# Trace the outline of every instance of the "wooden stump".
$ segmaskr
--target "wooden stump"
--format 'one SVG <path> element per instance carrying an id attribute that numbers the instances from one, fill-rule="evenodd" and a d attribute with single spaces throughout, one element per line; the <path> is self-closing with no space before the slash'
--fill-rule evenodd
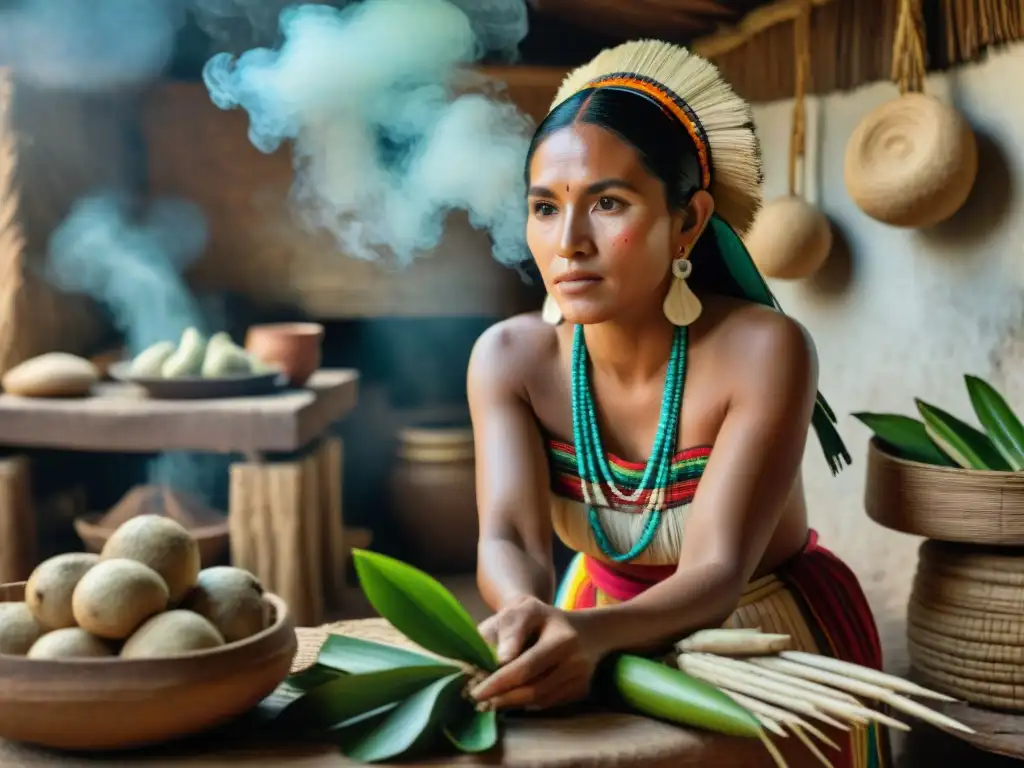
<path id="1" fill-rule="evenodd" d="M 342 441 L 331 437 L 303 459 L 275 463 L 253 462 L 238 463 L 231 467 L 229 511 L 229 531 L 233 564 L 250 571 L 260 579 L 266 589 L 279 595 L 288 603 L 299 625 L 315 626 L 324 620 L 326 606 L 340 600 L 344 584 L 345 553 L 341 498 L 341 469 Z"/>
<path id="2" fill-rule="evenodd" d="M 29 459 L 17 456 L 0 459 L 0 584 L 27 580 L 36 563 L 37 555 L 37 537 L 35 513 L 32 497 Z"/>

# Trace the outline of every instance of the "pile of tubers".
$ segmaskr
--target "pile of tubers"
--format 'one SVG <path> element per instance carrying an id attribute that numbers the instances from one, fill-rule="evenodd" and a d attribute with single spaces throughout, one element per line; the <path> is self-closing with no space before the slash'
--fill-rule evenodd
<path id="1" fill-rule="evenodd" d="M 224 378 L 273 372 L 275 368 L 263 362 L 235 343 L 226 332 L 215 333 L 207 340 L 197 328 L 189 327 L 184 331 L 178 344 L 171 341 L 160 341 L 143 350 L 130 363 L 128 373 L 131 378 L 182 378 L 187 377 Z"/>
<path id="2" fill-rule="evenodd" d="M 271 625 L 274 613 L 258 580 L 246 570 L 224 565 L 201 569 L 199 545 L 183 526 L 172 519 L 156 515 L 140 515 L 124 523 L 111 535 L 100 554 L 74 552 L 53 556 L 36 567 L 25 586 L 25 601 L 0 603 L 0 654 L 26 656 L 31 659 L 73 659 L 105 657 L 140 658 L 165 658 L 218 647 L 253 636 Z"/>

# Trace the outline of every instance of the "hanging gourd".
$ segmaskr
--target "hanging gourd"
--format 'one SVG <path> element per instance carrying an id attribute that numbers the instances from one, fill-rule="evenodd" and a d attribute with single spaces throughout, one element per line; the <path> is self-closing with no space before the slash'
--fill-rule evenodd
<path id="1" fill-rule="evenodd" d="M 798 192 L 798 167 L 801 181 L 804 175 L 806 109 L 805 104 L 806 83 L 810 75 L 810 3 L 806 1 L 794 23 L 795 67 L 796 87 L 789 155 L 789 194 L 766 203 L 759 212 L 744 240 L 758 268 L 765 277 L 789 280 L 806 279 L 818 271 L 827 259 L 832 247 L 832 229 L 828 218 Z"/>
<path id="2" fill-rule="evenodd" d="M 894 45 L 892 77 L 899 87 L 900 96 L 870 112 L 855 129 L 847 145 L 844 166 L 845 183 L 850 197 L 869 217 L 894 226 L 920 228 L 930 227 L 952 216 L 965 202 L 973 186 L 977 171 L 977 145 L 971 126 L 958 110 L 924 93 L 925 63 L 924 24 L 920 0 L 900 0 Z"/>

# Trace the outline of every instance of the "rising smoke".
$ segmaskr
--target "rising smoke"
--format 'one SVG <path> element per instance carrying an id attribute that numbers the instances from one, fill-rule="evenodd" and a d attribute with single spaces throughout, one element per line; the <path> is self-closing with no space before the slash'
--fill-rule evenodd
<path id="1" fill-rule="evenodd" d="M 153 201 L 140 216 L 134 216 L 126 198 L 110 193 L 80 199 L 50 239 L 47 268 L 49 281 L 64 291 L 88 295 L 109 312 L 115 327 L 124 334 L 128 354 L 135 355 L 157 341 L 175 340 L 190 326 L 205 328 L 203 313 L 181 275 L 201 254 L 206 242 L 206 227 L 201 211 L 186 201 L 167 199 Z"/>
<path id="2" fill-rule="evenodd" d="M 485 47 L 465 12 L 447 0 L 368 0 L 340 9 L 322 5 L 291 6 L 280 15 L 281 44 L 277 49 L 255 48 L 235 58 L 225 52 L 210 59 L 203 74 L 213 102 L 223 109 L 242 107 L 250 117 L 249 139 L 262 152 L 272 152 L 289 140 L 295 163 L 294 201 L 301 218 L 311 227 L 326 229 L 346 254 L 371 260 L 392 253 L 402 264 L 439 244 L 448 212 L 466 210 L 471 224 L 490 233 L 495 258 L 511 265 L 524 261 L 525 201 L 523 171 L 531 124 L 510 102 L 461 91 L 478 82 L 467 67 L 482 57 Z M 494 26 L 488 45 L 500 39 Z"/>

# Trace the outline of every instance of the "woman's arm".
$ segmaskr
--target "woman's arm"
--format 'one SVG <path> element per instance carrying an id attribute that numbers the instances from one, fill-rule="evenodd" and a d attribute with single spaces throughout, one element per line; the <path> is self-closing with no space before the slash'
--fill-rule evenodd
<path id="1" fill-rule="evenodd" d="M 817 366 L 812 344 L 800 325 L 781 315 L 761 316 L 753 327 L 744 327 L 742 349 L 727 356 L 734 362 L 729 371 L 735 383 L 726 416 L 693 502 L 693 511 L 687 523 L 677 573 L 626 603 L 579 612 L 572 620 L 582 634 L 590 634 L 603 652 L 658 646 L 701 628 L 720 625 L 735 609 L 742 591 L 763 557 L 794 486 L 805 449 L 807 435 L 816 395 Z"/>
<path id="2" fill-rule="evenodd" d="M 475 441 L 477 500 L 479 523 L 477 582 L 484 600 L 495 612 L 519 597 L 530 596 L 550 603 L 554 592 L 554 569 L 552 555 L 552 532 L 548 495 L 549 478 L 542 437 L 529 404 L 523 382 L 539 346 L 531 344 L 531 318 L 514 318 L 491 327 L 477 340 L 470 358 L 468 373 L 468 399 Z M 546 344 L 538 338 L 540 350 Z"/>

